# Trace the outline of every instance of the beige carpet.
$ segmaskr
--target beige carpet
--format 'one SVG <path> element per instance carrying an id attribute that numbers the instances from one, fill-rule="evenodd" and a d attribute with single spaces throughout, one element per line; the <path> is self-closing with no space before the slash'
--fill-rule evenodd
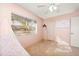
<path id="1" fill-rule="evenodd" d="M 57 44 L 57 42 L 54 41 L 41 41 L 25 49 L 30 53 L 30 55 L 32 55 L 32 56 L 69 56 L 69 55 L 79 55 L 78 51 L 79 51 L 79 48 L 72 47 L 72 50 L 71 51 L 66 50 L 63 52 L 63 49 L 61 48 L 61 51 L 59 51 L 57 50 L 59 48 Z M 71 52 L 71 51 L 73 51 Z M 62 47 L 62 46 L 61 46 Z M 67 51 L 67 52 L 66 51 Z"/>

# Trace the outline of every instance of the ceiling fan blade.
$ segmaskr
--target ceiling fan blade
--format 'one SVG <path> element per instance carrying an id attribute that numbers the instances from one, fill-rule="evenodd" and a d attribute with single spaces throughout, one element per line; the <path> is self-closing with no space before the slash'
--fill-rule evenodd
<path id="1" fill-rule="evenodd" d="M 38 8 L 42 7 L 46 7 L 46 5 L 39 5 L 37 6 Z"/>

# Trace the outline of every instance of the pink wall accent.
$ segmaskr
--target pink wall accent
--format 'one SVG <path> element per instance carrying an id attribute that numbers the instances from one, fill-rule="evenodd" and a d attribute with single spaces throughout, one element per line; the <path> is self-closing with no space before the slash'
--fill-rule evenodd
<path id="1" fill-rule="evenodd" d="M 55 17 L 49 17 L 44 21 L 47 24 L 48 27 L 50 27 L 50 28 L 48 28 L 49 30 L 48 30 L 48 34 L 52 33 L 49 37 L 50 37 L 51 39 L 48 40 L 56 40 L 56 37 L 59 36 L 62 39 L 65 40 L 66 42 L 70 44 L 70 19 L 71 19 L 71 17 L 79 16 L 79 11 L 76 11 L 68 14 L 64 14 L 65 15 L 55 16 Z M 63 27 L 63 28 L 61 27 L 56 28 L 56 24 L 61 22 L 60 22 L 65 21 L 66 23 L 69 23 L 68 27 Z M 56 23 L 56 22 L 58 22 Z M 51 25 L 50 24 L 51 24 Z M 49 26 L 50 25 L 50 26 Z"/>
<path id="2" fill-rule="evenodd" d="M 20 6 L 16 4 L 12 4 L 8 3 L 10 4 L 0 4 L 0 28 L 1 28 L 0 32 L 1 34 L 0 35 L 3 35 L 3 37 L 6 33 L 8 35 L 9 32 L 12 32 L 11 25 L 12 21 L 11 23 L 11 13 L 15 13 L 16 14 L 24 17 L 28 17 L 29 18 L 37 21 L 37 34 L 30 35 L 26 35 L 23 39 L 22 37 L 19 39 L 18 40 L 22 45 L 24 48 L 28 47 L 29 45 L 33 45 L 32 44 L 41 40 L 43 35 L 41 34 L 42 32 L 42 18 L 38 17 L 27 10 L 26 10 Z M 5 38 L 7 39 L 9 37 Z M 14 35 L 13 33 L 12 35 Z M 6 39 L 5 41 L 6 43 Z"/>

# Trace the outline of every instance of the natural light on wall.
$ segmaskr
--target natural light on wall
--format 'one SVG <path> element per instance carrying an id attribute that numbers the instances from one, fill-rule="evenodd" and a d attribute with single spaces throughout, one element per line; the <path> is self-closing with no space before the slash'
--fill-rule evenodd
<path id="1" fill-rule="evenodd" d="M 56 27 L 69 27 L 69 22 L 65 20 L 61 21 L 57 21 L 56 23 Z"/>

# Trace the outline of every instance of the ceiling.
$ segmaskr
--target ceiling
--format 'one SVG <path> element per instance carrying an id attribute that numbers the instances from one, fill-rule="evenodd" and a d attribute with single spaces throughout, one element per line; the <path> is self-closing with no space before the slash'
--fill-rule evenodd
<path id="1" fill-rule="evenodd" d="M 55 12 L 50 12 L 49 9 L 49 5 L 50 7 L 51 3 L 19 3 L 17 4 L 21 6 L 26 9 L 27 9 L 36 15 L 40 16 L 38 17 L 47 18 L 48 17 L 61 15 L 65 14 L 70 13 L 79 9 L 79 3 L 56 3 L 57 7 L 57 10 L 53 11 Z"/>

